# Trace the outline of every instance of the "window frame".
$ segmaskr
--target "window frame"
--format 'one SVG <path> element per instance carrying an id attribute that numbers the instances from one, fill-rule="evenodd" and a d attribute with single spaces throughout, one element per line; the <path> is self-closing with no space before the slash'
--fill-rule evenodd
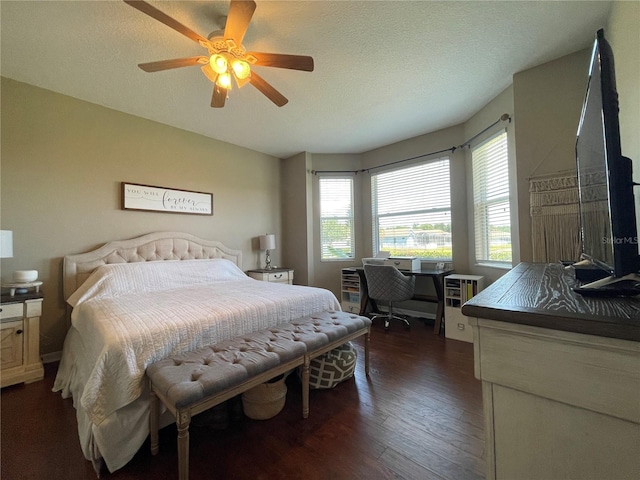
<path id="1" fill-rule="evenodd" d="M 440 214 L 444 213 L 448 214 L 448 220 L 449 228 L 451 231 L 453 226 L 452 217 L 453 205 L 451 194 L 451 166 L 452 160 L 450 155 L 436 157 L 406 165 L 377 171 L 371 174 L 370 184 L 372 241 L 372 249 L 374 257 L 380 252 L 381 248 L 380 231 L 380 219 L 384 218 L 426 214 Z M 398 172 L 419 167 L 424 167 L 439 162 L 446 162 L 448 195 L 449 197 L 448 207 L 443 207 L 425 208 L 391 212 L 380 214 L 377 201 L 378 192 L 377 187 L 374 187 L 374 178 L 379 175 Z M 423 262 L 453 262 L 453 231 L 447 232 L 451 237 L 451 257 L 417 257 Z M 435 184 L 428 187 L 438 186 L 437 182 Z"/>
<path id="2" fill-rule="evenodd" d="M 470 148 L 471 156 L 472 185 L 473 223 L 473 257 L 476 265 L 500 268 L 511 268 L 513 264 L 514 252 L 513 240 L 514 236 L 513 214 L 511 200 L 512 189 L 511 178 L 511 168 L 509 156 L 509 148 L 508 133 L 506 128 L 497 131 L 481 140 Z M 503 137 L 501 147 L 504 151 L 503 164 L 499 166 L 507 172 L 500 185 L 506 188 L 506 192 L 497 197 L 486 199 L 487 192 L 486 183 L 483 179 L 483 191 L 478 192 L 478 175 L 476 171 L 477 160 L 473 157 L 475 152 L 501 136 Z M 494 260 L 490 258 L 491 244 L 489 230 L 489 219 L 488 208 L 499 205 L 506 205 L 508 209 L 509 229 L 510 260 Z M 485 169 L 482 173 L 484 179 L 496 174 L 492 172 L 487 173 Z M 477 196 L 484 197 L 479 201 Z M 479 209 L 484 210 L 484 215 Z M 479 256 L 479 251 L 483 252 Z M 504 173 L 501 169 L 500 174 Z"/>
<path id="3" fill-rule="evenodd" d="M 321 174 L 318 176 L 319 220 L 319 240 L 320 250 L 319 254 L 321 262 L 338 262 L 342 261 L 353 262 L 356 257 L 355 198 L 355 183 L 353 175 Z M 325 247 L 325 238 L 323 224 L 324 219 L 347 220 L 350 224 L 350 255 L 343 257 L 333 256 L 335 257 L 324 257 Z M 331 215 L 323 216 L 323 181 L 329 181 L 332 180 L 348 180 L 350 187 L 350 216 Z"/>

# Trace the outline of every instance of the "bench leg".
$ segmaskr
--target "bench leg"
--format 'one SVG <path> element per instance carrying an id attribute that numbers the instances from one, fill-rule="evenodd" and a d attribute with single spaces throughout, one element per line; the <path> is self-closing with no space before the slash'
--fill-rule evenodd
<path id="1" fill-rule="evenodd" d="M 188 480 L 189 474 L 189 431 L 188 431 L 190 422 L 191 414 L 189 409 L 185 411 L 181 410 L 177 410 L 176 421 L 178 433 L 177 440 L 179 471 L 179 480 Z"/>
<path id="2" fill-rule="evenodd" d="M 370 351 L 370 327 L 365 335 L 365 372 L 366 376 L 369 376 L 370 368 L 369 360 L 370 356 L 369 357 Z"/>
<path id="3" fill-rule="evenodd" d="M 150 410 L 149 423 L 150 435 L 151 451 L 152 455 L 157 455 L 159 450 L 159 436 L 158 432 L 159 428 L 159 400 L 152 387 L 149 381 L 150 387 Z"/>
<path id="4" fill-rule="evenodd" d="M 304 362 L 302 366 L 302 390 L 303 414 L 303 418 L 308 418 L 309 412 L 309 383 L 310 371 L 309 373 L 310 365 L 310 359 L 309 355 L 304 355 Z"/>

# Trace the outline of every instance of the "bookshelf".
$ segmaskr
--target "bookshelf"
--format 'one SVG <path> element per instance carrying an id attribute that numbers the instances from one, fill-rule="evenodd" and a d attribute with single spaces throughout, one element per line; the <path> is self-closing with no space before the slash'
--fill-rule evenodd
<path id="1" fill-rule="evenodd" d="M 353 313 L 359 314 L 361 307 L 362 292 L 359 274 L 355 268 L 343 268 L 341 271 L 341 306 L 343 311 Z"/>
<path id="2" fill-rule="evenodd" d="M 472 298 L 484 288 L 484 277 L 475 275 L 453 274 L 445 277 L 444 283 L 445 289 L 445 337 L 448 338 L 468 342 L 473 342 L 473 333 L 472 328 L 469 324 L 466 316 L 462 314 L 460 309 L 465 302 Z"/>

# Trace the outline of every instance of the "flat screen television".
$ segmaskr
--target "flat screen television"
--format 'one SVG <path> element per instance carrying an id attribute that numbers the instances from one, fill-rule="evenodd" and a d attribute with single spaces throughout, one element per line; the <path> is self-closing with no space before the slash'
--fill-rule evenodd
<path id="1" fill-rule="evenodd" d="M 583 286 L 575 290 L 583 294 L 605 295 L 640 294 L 640 260 L 635 211 L 632 170 L 632 161 L 622 155 L 618 114 L 619 109 L 616 85 L 613 52 L 605 38 L 603 30 L 598 30 L 591 58 L 588 84 L 579 124 L 576 145 L 576 154 L 579 190 L 580 217 L 583 258 L 605 272 L 606 278 Z"/>

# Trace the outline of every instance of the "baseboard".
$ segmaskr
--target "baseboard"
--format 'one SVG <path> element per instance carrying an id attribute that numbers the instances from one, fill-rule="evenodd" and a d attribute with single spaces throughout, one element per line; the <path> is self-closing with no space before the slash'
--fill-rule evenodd
<path id="1" fill-rule="evenodd" d="M 60 361 L 62 356 L 62 351 L 56 351 L 58 352 L 53 352 L 41 355 L 42 362 L 45 364 L 48 363 L 52 363 Z"/>

